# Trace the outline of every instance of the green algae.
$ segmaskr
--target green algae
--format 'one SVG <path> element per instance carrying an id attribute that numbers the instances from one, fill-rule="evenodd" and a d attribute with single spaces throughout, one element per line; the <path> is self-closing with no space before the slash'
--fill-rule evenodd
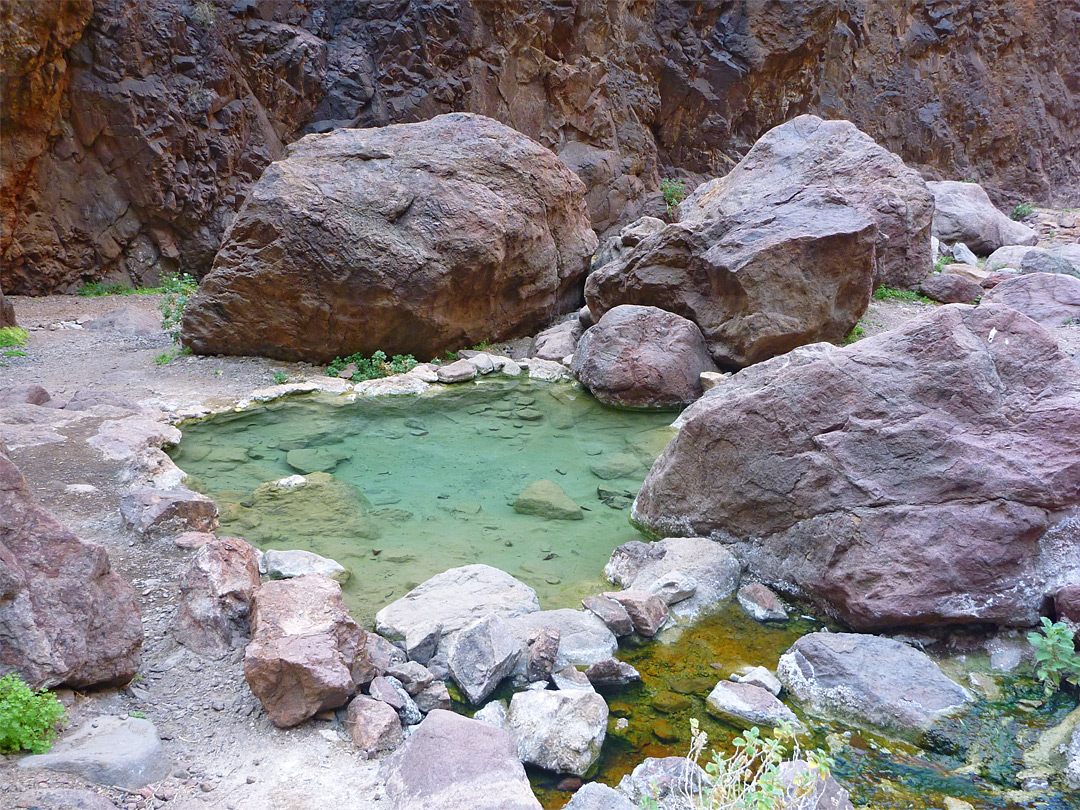
<path id="1" fill-rule="evenodd" d="M 363 398 L 349 404 L 327 396 L 292 398 L 243 412 L 221 414 L 183 425 L 184 439 L 172 455 L 194 486 L 215 498 L 221 511 L 222 532 L 241 536 L 260 548 L 300 548 L 331 557 L 352 571 L 343 595 L 359 621 L 370 622 L 377 610 L 424 580 L 448 568 L 481 561 L 507 571 L 536 589 L 545 608 L 579 607 L 580 597 L 611 587 L 601 579 L 604 564 L 616 545 L 642 537 L 628 522 L 628 508 L 651 463 L 671 436 L 672 413 L 623 412 L 605 407 L 574 385 L 495 380 L 455 387 L 433 396 Z M 582 520 L 554 520 L 514 511 L 514 502 L 530 483 L 551 480 L 581 509 Z M 306 473 L 310 484 L 286 490 L 268 482 Z"/>

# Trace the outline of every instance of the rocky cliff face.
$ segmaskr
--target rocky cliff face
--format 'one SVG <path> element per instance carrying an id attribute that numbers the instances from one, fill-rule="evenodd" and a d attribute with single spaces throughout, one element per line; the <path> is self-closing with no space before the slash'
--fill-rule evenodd
<path id="1" fill-rule="evenodd" d="M 49 4 L 47 16 L 33 0 L 16 0 L 4 9 L 4 140 L 2 282 L 8 292 L 61 291 L 102 275 L 152 282 L 163 269 L 204 273 L 252 181 L 301 132 L 422 120 L 449 111 L 478 112 L 505 122 L 554 150 L 585 180 L 592 223 L 599 231 L 642 214 L 662 175 L 681 170 L 692 180 L 725 173 L 763 132 L 804 111 L 848 119 L 931 176 L 982 181 L 1002 202 L 1023 199 L 1061 203 L 1080 201 L 1080 157 L 1074 147 L 1080 124 L 1080 0 L 1038 3 L 1021 0 L 741 0 L 514 0 L 312 0 L 303 6 L 271 0 L 155 0 L 143 3 L 101 0 Z"/>

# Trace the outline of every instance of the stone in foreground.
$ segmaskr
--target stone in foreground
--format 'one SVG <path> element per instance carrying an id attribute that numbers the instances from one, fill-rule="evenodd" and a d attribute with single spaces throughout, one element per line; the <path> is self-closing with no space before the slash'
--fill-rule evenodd
<path id="1" fill-rule="evenodd" d="M 972 698 L 966 690 L 945 676 L 929 657 L 915 649 L 892 639 L 862 634 L 817 632 L 800 638 L 780 659 L 777 673 L 780 680 L 806 711 L 818 716 L 839 719 L 866 728 L 917 737 L 932 727 L 935 722 L 958 711 Z"/>
<path id="2" fill-rule="evenodd" d="M 403 738 L 401 721 L 396 710 L 386 703 L 364 695 L 358 695 L 349 703 L 344 722 L 345 728 L 353 742 L 365 757 L 371 758 L 379 754 L 396 748 Z"/>
<path id="3" fill-rule="evenodd" d="M 201 532 L 214 532 L 218 526 L 218 512 L 214 501 L 206 496 L 183 487 L 177 487 L 172 489 L 162 490 L 151 488 L 139 488 L 122 497 L 120 508 L 124 521 L 138 534 L 155 537 L 194 531 Z"/>
<path id="4" fill-rule="evenodd" d="M 267 582 L 255 592 L 251 621 L 252 640 L 245 652 L 245 679 L 273 722 L 280 727 L 294 726 L 322 711 L 343 706 L 354 693 L 359 682 L 370 679 L 366 672 L 371 667 L 365 652 L 366 633 L 351 619 L 342 601 L 340 584 L 317 574 L 297 578 Z"/>
<path id="5" fill-rule="evenodd" d="M 977 306 L 949 305 L 926 311 L 898 328 L 798 364 L 778 365 L 741 386 L 742 371 L 688 408 L 680 431 L 651 469 L 633 506 L 632 518 L 653 534 L 715 536 L 744 554 L 751 574 L 782 592 L 807 598 L 856 629 L 982 622 L 1022 626 L 1034 625 L 1046 600 L 1080 575 L 1080 525 L 1063 517 L 1080 505 L 1080 380 L 1075 363 L 1044 328 L 1015 310 L 994 303 Z"/>
<path id="6" fill-rule="evenodd" d="M 775 593 L 767 587 L 759 583 L 751 583 L 740 588 L 737 594 L 737 601 L 744 611 L 758 622 L 783 621 L 788 620 L 788 614 L 782 603 Z"/>
<path id="7" fill-rule="evenodd" d="M 662 803 L 666 798 L 670 801 L 678 801 L 688 794 L 695 795 L 712 783 L 706 773 L 701 767 L 684 757 L 672 757 L 654 758 L 650 757 L 634 768 L 632 772 L 621 779 L 617 787 L 620 792 L 627 796 L 638 806 L 644 806 L 645 801 L 651 799 Z"/>
<path id="8" fill-rule="evenodd" d="M 493 692 L 502 680 L 513 672 L 515 667 L 525 656 L 524 643 L 514 636 L 506 620 L 493 613 L 457 633 L 449 647 L 447 659 L 450 674 L 472 704 L 479 705 Z"/>
<path id="9" fill-rule="evenodd" d="M 309 135 L 288 146 L 284 158 L 272 164 L 249 191 L 207 276 L 184 312 L 183 341 L 199 353 L 253 354 L 323 363 L 358 352 L 368 355 L 380 350 L 428 358 L 462 346 L 533 333 L 575 306 L 597 240 L 590 226 L 581 182 L 550 150 L 509 127 L 477 114 L 451 113 L 420 122 Z"/>
<path id="10" fill-rule="evenodd" d="M 111 570 L 108 555 L 103 547 L 80 540 L 35 501 L 17 467 L 8 459 L 6 446 L 0 441 L 0 675 L 16 672 L 34 689 L 65 684 L 77 688 L 100 684 L 126 683 L 138 671 L 143 634 L 135 593 L 131 586 Z"/>
<path id="11" fill-rule="evenodd" d="M 511 701 L 507 721 L 507 728 L 516 742 L 518 754 L 522 761 L 559 773 L 584 774 L 598 758 L 606 733 L 608 710 L 605 700 L 595 692 L 578 690 L 516 692 Z"/>
<path id="12" fill-rule="evenodd" d="M 707 709 L 717 717 L 734 722 L 742 727 L 759 726 L 777 727 L 782 723 L 790 723 L 794 728 L 800 725 L 796 715 L 769 691 L 759 686 L 742 682 L 719 681 L 706 699 Z"/>
<path id="13" fill-rule="evenodd" d="M 651 306 L 620 305 L 609 310 L 581 338 L 574 353 L 571 369 L 580 382 L 600 401 L 609 405 L 634 408 L 665 409 L 688 404 L 702 395 L 700 375 L 705 372 L 715 372 L 716 368 L 699 328 L 690 320 Z"/>
<path id="14" fill-rule="evenodd" d="M 173 634 L 181 644 L 200 654 L 218 656 L 245 644 L 249 635 L 249 614 L 254 593 L 261 583 L 255 549 L 240 538 L 213 538 L 199 548 L 187 568 L 180 585 L 180 604 L 173 627 Z"/>
<path id="15" fill-rule="evenodd" d="M 853 805 L 847 791 L 831 776 L 822 778 L 807 762 L 800 760 L 782 762 L 778 767 L 779 778 L 784 790 L 784 795 L 781 805 L 782 810 L 853 810 Z"/>
<path id="16" fill-rule="evenodd" d="M 434 710 L 420 723 L 402 746 L 381 763 L 380 778 L 384 782 L 389 810 L 416 810 L 420 808 L 438 808 L 442 810 L 540 810 L 540 805 L 533 794 L 513 740 L 507 732 L 492 725 L 460 716 L 448 711 Z"/>
<path id="17" fill-rule="evenodd" d="M 98 784 L 118 786 L 131 791 L 167 777 L 170 767 L 155 726 L 148 720 L 131 717 L 102 716 L 86 722 L 76 731 L 63 737 L 48 754 L 25 757 L 19 761 L 19 768 L 42 768 L 76 774 Z"/>
<path id="18" fill-rule="evenodd" d="M 262 555 L 262 565 L 269 579 L 287 579 L 312 574 L 318 574 L 342 583 L 348 580 L 351 573 L 336 561 L 302 549 L 284 550 L 269 549 Z"/>
<path id="19" fill-rule="evenodd" d="M 617 592 L 607 592 L 602 595 L 618 602 L 625 608 L 632 619 L 635 631 L 641 635 L 650 637 L 656 634 L 666 621 L 669 614 L 668 606 L 656 595 L 650 592 L 636 589 L 629 589 Z"/>
<path id="20" fill-rule="evenodd" d="M 578 789 L 568 803 L 563 806 L 563 810 L 640 810 L 639 806 L 630 801 L 626 796 L 618 791 L 599 782 L 589 782 Z"/>

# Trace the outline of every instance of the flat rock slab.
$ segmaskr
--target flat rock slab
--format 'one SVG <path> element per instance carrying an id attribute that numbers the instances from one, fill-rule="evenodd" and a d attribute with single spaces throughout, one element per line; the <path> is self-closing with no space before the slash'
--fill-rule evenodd
<path id="1" fill-rule="evenodd" d="M 299 549 L 289 550 L 279 550 L 269 549 L 262 555 L 261 565 L 269 579 L 287 579 L 312 574 L 320 574 L 343 584 L 348 580 L 351 573 L 340 564 L 333 560 L 308 551 Z"/>
<path id="2" fill-rule="evenodd" d="M 140 718 L 104 716 L 87 722 L 76 731 L 61 738 L 50 753 L 26 757 L 18 762 L 20 768 L 42 768 L 76 774 L 99 784 L 118 786 L 128 790 L 135 790 L 166 777 L 170 767 L 155 726 L 150 721 Z"/>
<path id="3" fill-rule="evenodd" d="M 533 515 L 553 520 L 583 520 L 583 514 L 579 505 L 571 499 L 556 482 L 546 479 L 541 479 L 530 483 L 514 502 L 514 511 L 520 514 Z"/>
<path id="4" fill-rule="evenodd" d="M 513 740 L 507 732 L 493 725 L 441 710 L 434 710 L 420 723 L 402 746 L 382 762 L 380 769 L 390 810 L 416 810 L 420 808 L 438 808 L 442 810 L 540 810 L 541 806 L 533 794 Z"/>
<path id="5" fill-rule="evenodd" d="M 522 761 L 559 773 L 584 774 L 598 758 L 606 734 L 608 707 L 603 698 L 593 691 L 575 690 L 517 692 L 511 700 L 507 720 L 507 728 L 516 742 L 518 754 Z"/>
<path id="6" fill-rule="evenodd" d="M 864 634 L 818 632 L 802 637 L 780 658 L 777 674 L 782 683 L 807 711 L 818 716 L 841 719 L 865 727 L 911 736 L 927 730 L 939 719 L 956 712 L 972 699 L 967 690 L 946 677 L 932 660 L 920 651 L 892 639 Z"/>
<path id="7" fill-rule="evenodd" d="M 800 725 L 796 715 L 769 691 L 753 684 L 741 682 L 719 681 L 706 700 L 708 710 L 715 715 L 745 727 L 754 725 L 759 726 L 777 727 L 782 723 L 788 723 L 795 727 Z"/>
<path id="8" fill-rule="evenodd" d="M 116 805 L 103 796 L 88 790 L 66 789 L 59 788 L 34 791 L 20 795 L 20 807 L 33 808 L 37 810 L 116 810 Z"/>
<path id="9" fill-rule="evenodd" d="M 489 614 L 510 618 L 540 610 L 538 598 L 534 590 L 505 572 L 484 564 L 474 564 L 448 570 L 429 579 L 376 614 L 376 632 L 385 638 L 412 646 L 426 640 L 426 646 L 434 651 L 442 639 L 459 631 L 467 625 Z"/>

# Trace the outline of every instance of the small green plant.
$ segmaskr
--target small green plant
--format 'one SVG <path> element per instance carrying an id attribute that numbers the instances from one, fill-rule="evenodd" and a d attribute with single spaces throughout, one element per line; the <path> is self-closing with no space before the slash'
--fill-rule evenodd
<path id="1" fill-rule="evenodd" d="M 359 353 L 343 358 L 338 357 L 327 367 L 327 376 L 338 377 L 348 365 L 355 364 L 356 370 L 350 378 L 354 381 L 359 381 L 376 379 L 407 372 L 414 368 L 419 362 L 411 355 L 396 355 L 388 360 L 386 354 L 381 351 L 377 351 L 369 358 Z"/>
<path id="2" fill-rule="evenodd" d="M 1012 212 L 1011 217 L 1013 220 L 1018 221 L 1022 220 L 1030 215 L 1034 212 L 1034 208 L 1029 202 L 1024 202 L 1015 206 Z"/>
<path id="3" fill-rule="evenodd" d="M 661 180 L 660 189 L 667 207 L 667 211 L 670 218 L 674 219 L 676 211 L 676 207 L 685 199 L 688 194 L 684 181 L 680 179 L 667 177 Z"/>
<path id="4" fill-rule="evenodd" d="M 55 696 L 44 690 L 35 693 L 17 675 L 9 674 L 0 679 L 0 753 L 12 753 L 24 750 L 37 754 L 46 753 L 56 733 L 56 726 L 66 717 L 63 707 Z"/>
<path id="5" fill-rule="evenodd" d="M 0 352 L 0 356 L 7 358 L 20 357 L 24 357 L 28 356 L 28 353 L 19 349 L 7 349 L 2 352 Z"/>
<path id="6" fill-rule="evenodd" d="M 146 714 L 141 711 L 132 711 L 128 713 L 130 717 L 141 719 L 146 719 Z"/>
<path id="7" fill-rule="evenodd" d="M 164 291 L 162 287 L 133 287 L 120 284 L 106 284 L 100 280 L 84 284 L 77 291 L 77 295 L 85 297 L 97 297 L 118 295 L 122 296 L 131 295 L 141 295 L 158 294 Z"/>
<path id="8" fill-rule="evenodd" d="M 955 259 L 950 256 L 942 255 L 935 261 L 933 273 L 942 273 L 945 267 L 954 263 Z"/>
<path id="9" fill-rule="evenodd" d="M 0 328 L 0 348 L 17 347 L 25 345 L 28 339 L 28 333 L 26 329 L 16 326 L 10 326 L 8 327 Z"/>
<path id="10" fill-rule="evenodd" d="M 197 288 L 197 281 L 189 274 L 168 274 L 163 278 L 162 289 L 165 295 L 158 308 L 162 315 L 162 329 L 170 334 L 174 343 L 180 344 L 180 328 L 185 308 L 190 297 Z"/>
<path id="11" fill-rule="evenodd" d="M 1064 622 L 1051 622 L 1049 618 L 1043 617 L 1041 631 L 1029 633 L 1027 637 L 1030 644 L 1034 647 L 1035 669 L 1036 678 L 1041 681 L 1048 696 L 1059 688 L 1063 679 L 1074 686 L 1080 684 L 1080 655 L 1075 652 L 1075 634 Z"/>
<path id="12" fill-rule="evenodd" d="M 286 373 L 279 371 L 275 371 L 272 376 L 273 376 L 273 380 L 276 385 L 282 385 L 287 383 L 289 379 L 288 375 Z"/>
<path id="13" fill-rule="evenodd" d="M 489 341 L 485 338 L 479 342 L 479 343 L 472 347 L 473 351 L 485 352 L 489 347 Z"/>
<path id="14" fill-rule="evenodd" d="M 162 366 L 166 365 L 170 362 L 177 356 L 177 352 L 174 350 L 169 350 L 156 356 L 154 361 L 156 365 Z"/>
<path id="15" fill-rule="evenodd" d="M 848 335 L 844 339 L 841 344 L 845 346 L 853 344 L 866 335 L 866 330 L 862 320 L 856 324 Z"/>
<path id="16" fill-rule="evenodd" d="M 873 298 L 877 300 L 894 300 L 925 303 L 933 303 L 933 301 L 925 296 L 915 291 L 909 290 L 903 290 L 886 287 L 879 287 L 873 293 Z"/>

